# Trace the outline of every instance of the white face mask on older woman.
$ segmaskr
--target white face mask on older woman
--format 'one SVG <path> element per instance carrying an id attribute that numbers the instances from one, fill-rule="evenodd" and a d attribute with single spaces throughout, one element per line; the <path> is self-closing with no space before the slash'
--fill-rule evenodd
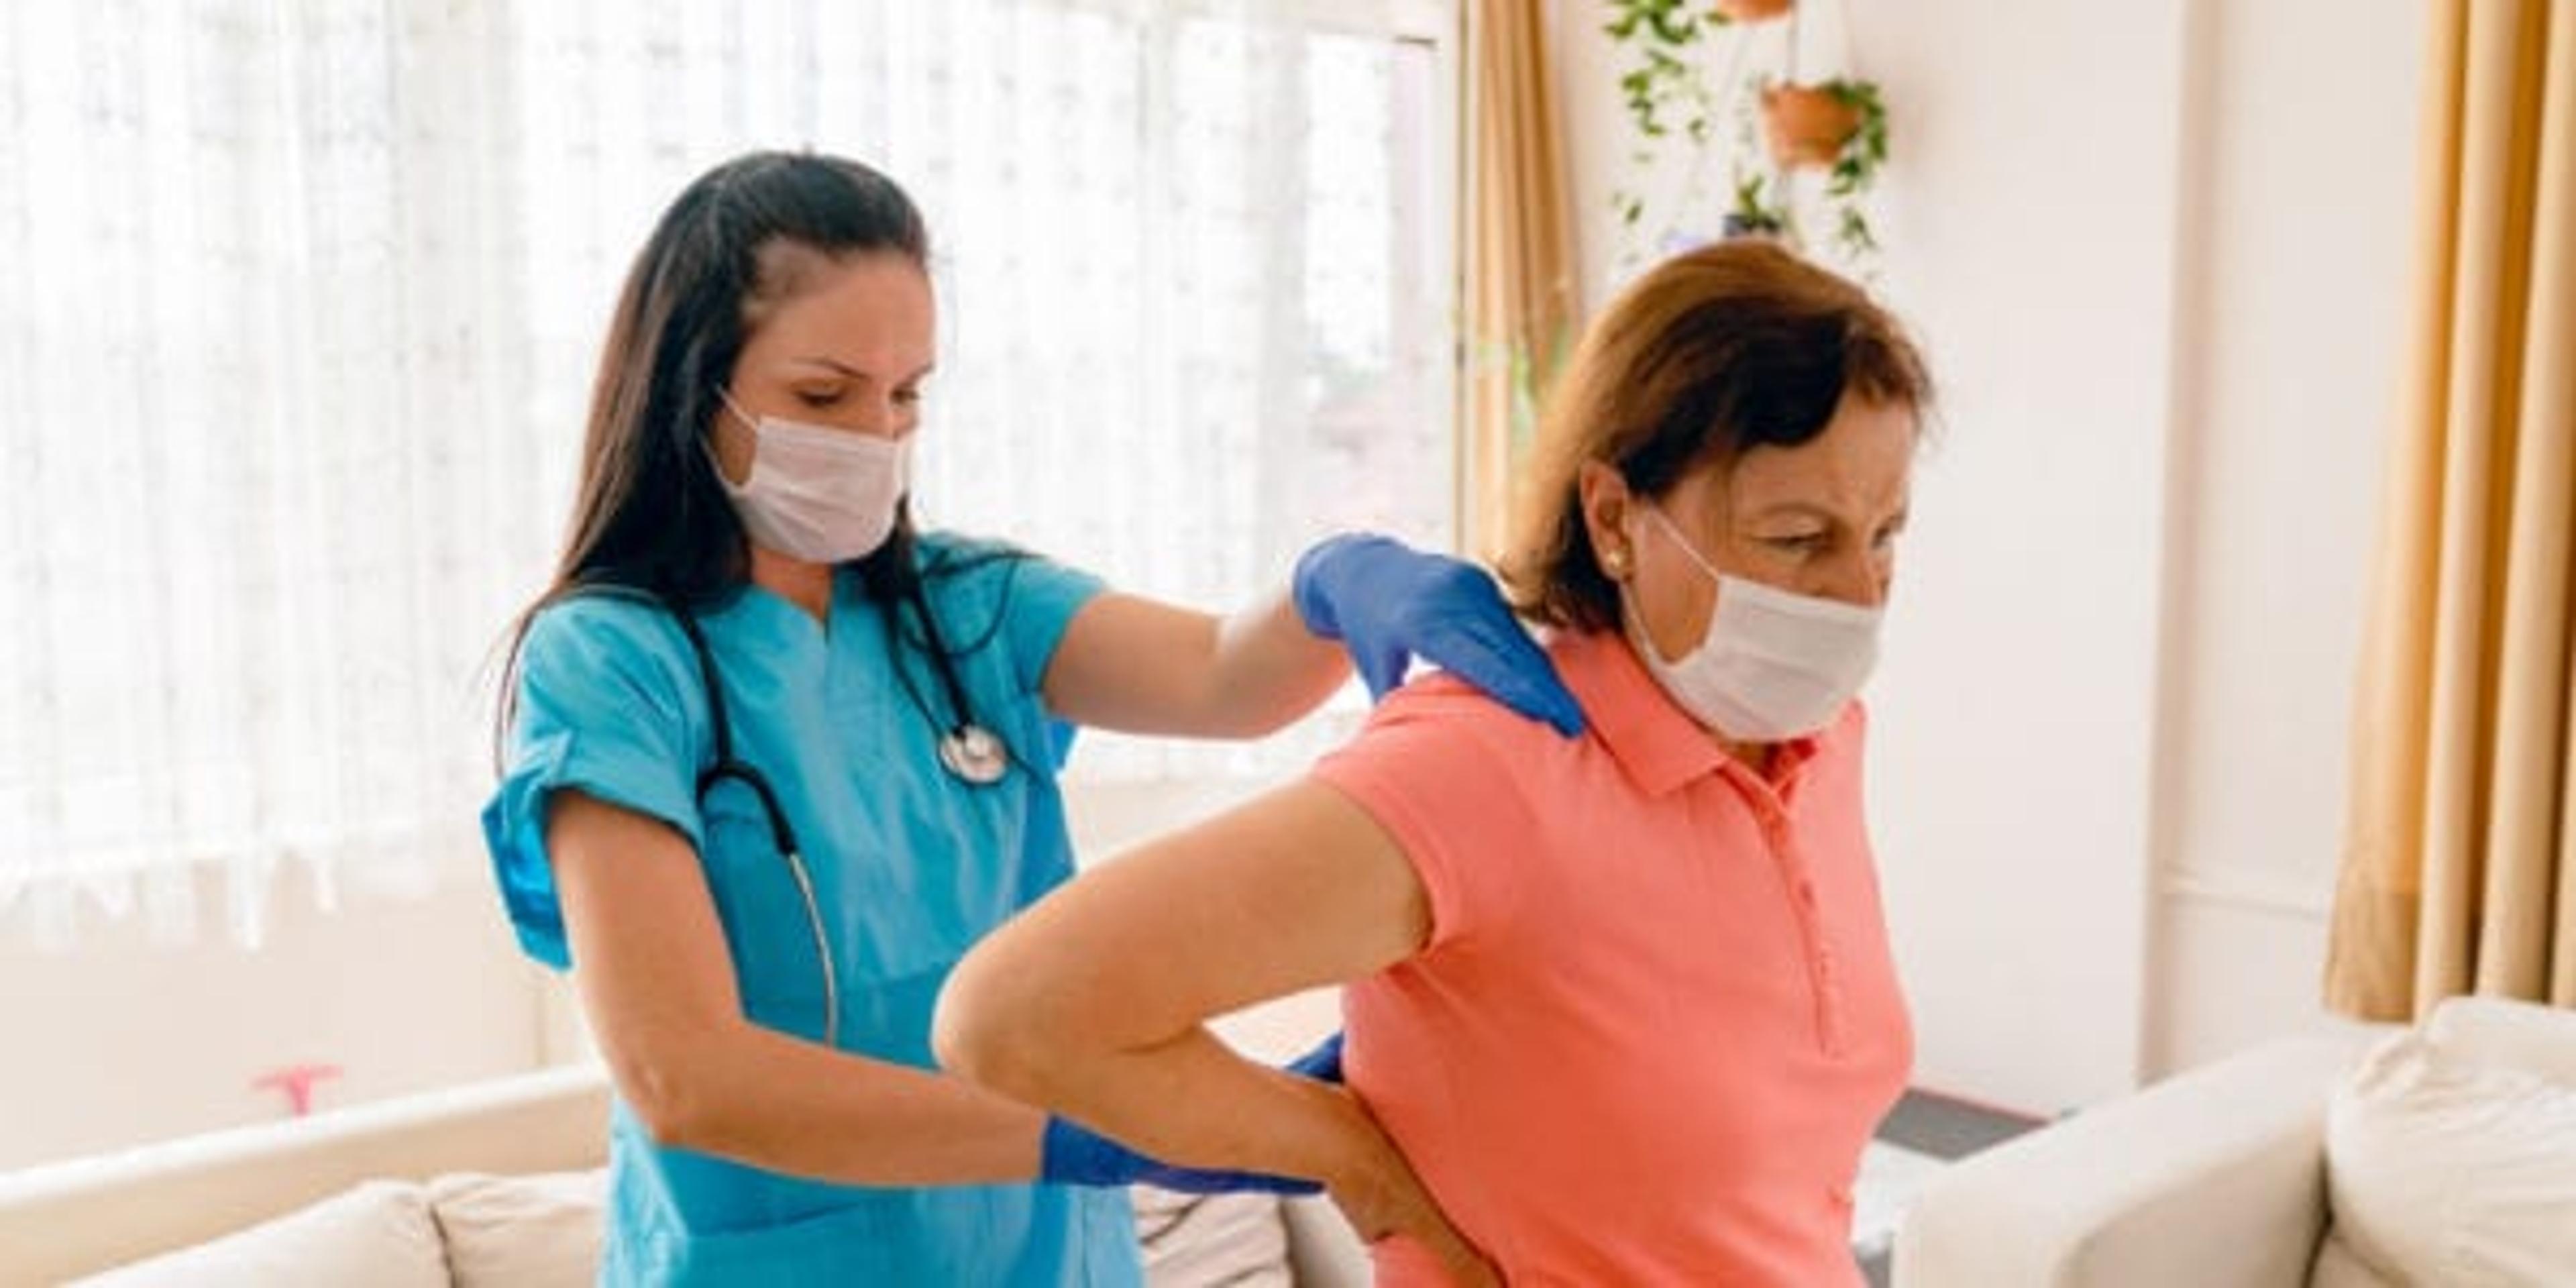
<path id="1" fill-rule="evenodd" d="M 1764 744 L 1815 734 L 1831 723 L 1865 683 L 1877 659 L 1881 609 L 1801 595 L 1721 573 L 1654 504 L 1637 505 L 1718 588 L 1714 607 L 1698 645 L 1676 660 L 1661 657 L 1630 600 L 1625 615 L 1632 644 L 1662 689 L 1701 724 L 1731 739 Z"/>

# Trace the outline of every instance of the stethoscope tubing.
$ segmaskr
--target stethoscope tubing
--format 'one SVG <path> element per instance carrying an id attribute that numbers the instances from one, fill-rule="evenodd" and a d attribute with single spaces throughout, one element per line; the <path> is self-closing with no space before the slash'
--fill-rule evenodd
<path id="1" fill-rule="evenodd" d="M 655 597 L 677 620 L 694 653 L 706 698 L 714 748 L 712 763 L 696 778 L 696 795 L 701 804 L 716 785 L 729 779 L 751 790 L 798 892 L 814 947 L 824 996 L 823 1044 L 836 1049 L 841 1006 L 837 965 L 816 888 L 783 804 L 764 772 L 734 754 L 728 708 L 714 655 L 693 612 L 670 597 Z M 930 642 L 940 676 L 960 720 L 941 742 L 941 761 L 961 781 L 980 786 L 999 781 L 1003 772 L 981 772 L 950 752 L 950 744 L 978 737 L 992 743 L 991 737 L 967 719 L 963 687 L 937 639 L 934 625 Z M 996 759 L 994 770 L 1005 771 L 1007 762 Z"/>

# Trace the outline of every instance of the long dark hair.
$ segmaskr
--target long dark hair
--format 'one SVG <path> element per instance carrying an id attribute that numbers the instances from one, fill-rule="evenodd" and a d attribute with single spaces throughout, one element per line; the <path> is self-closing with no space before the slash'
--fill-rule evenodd
<path id="1" fill-rule="evenodd" d="M 757 152 L 721 164 L 689 185 L 666 210 L 628 272 L 601 354 L 588 417 L 576 501 L 562 552 L 546 589 L 513 623 L 498 705 L 496 753 L 514 715 L 519 654 L 536 613 L 570 595 L 599 589 L 646 596 L 685 607 L 720 601 L 739 591 L 749 577 L 748 540 L 702 441 L 759 310 L 792 289 L 791 274 L 764 271 L 764 252 L 784 244 L 833 258 L 875 252 L 896 252 L 928 272 L 929 232 L 917 207 L 894 181 L 857 161 L 816 154 Z M 915 531 L 907 501 L 887 541 L 858 563 L 869 594 L 887 606 L 919 593 L 914 568 Z"/>

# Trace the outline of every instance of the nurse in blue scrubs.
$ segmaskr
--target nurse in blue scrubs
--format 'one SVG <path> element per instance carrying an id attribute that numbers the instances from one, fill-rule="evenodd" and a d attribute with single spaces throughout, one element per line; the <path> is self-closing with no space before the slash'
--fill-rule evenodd
<path id="1" fill-rule="evenodd" d="M 1202 1191 L 1289 1181 L 1178 1170 L 937 1073 L 927 1041 L 939 985 L 970 945 L 1073 872 L 1056 770 L 1070 725 L 1203 737 L 1256 737 L 1308 712 L 1358 665 L 1374 690 L 1387 686 L 1416 651 L 1571 732 L 1581 715 L 1477 570 L 1376 537 L 1335 537 L 1302 556 L 1290 590 L 1225 618 L 1108 591 L 1095 578 L 1004 545 L 916 530 L 908 514 L 909 456 L 936 333 L 924 223 L 899 187 L 861 164 L 815 155 L 754 154 L 718 167 L 679 195 L 634 263 L 604 346 L 569 539 L 548 591 L 520 623 L 503 704 L 503 778 L 482 819 L 506 908 L 526 952 L 573 975 L 616 1086 L 603 1282 L 618 1284 L 1131 1285 L 1141 1280 L 1125 1185 L 1142 1180 Z"/>

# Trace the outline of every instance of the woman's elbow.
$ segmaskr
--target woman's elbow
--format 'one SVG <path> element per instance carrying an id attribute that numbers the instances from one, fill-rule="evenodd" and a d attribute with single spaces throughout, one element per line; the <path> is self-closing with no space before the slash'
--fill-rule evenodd
<path id="1" fill-rule="evenodd" d="M 984 954 L 970 954 L 943 987 L 935 1009 L 931 1034 L 934 1055 L 944 1070 L 1011 1097 L 1037 1103 L 1048 1090 L 1047 1071 L 1058 1066 L 1064 1053 L 1048 1031 L 1042 1011 L 1026 989 L 1013 986 Z"/>
<path id="2" fill-rule="evenodd" d="M 606 1057 L 618 1095 L 647 1136 L 659 1147 L 702 1149 L 724 1133 L 720 1117 L 728 1099 L 709 1085 L 713 1075 L 703 1054 L 683 1049 L 661 1049 L 650 1043 L 612 1044 Z"/>

